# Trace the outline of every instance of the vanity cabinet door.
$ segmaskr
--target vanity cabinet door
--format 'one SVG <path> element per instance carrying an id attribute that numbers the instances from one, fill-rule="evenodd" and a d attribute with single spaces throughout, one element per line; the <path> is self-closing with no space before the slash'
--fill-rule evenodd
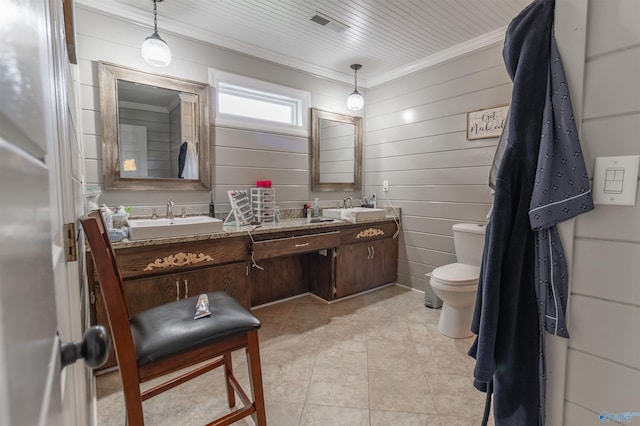
<path id="1" fill-rule="evenodd" d="M 225 265 L 187 272 L 181 274 L 183 293 L 183 297 L 197 296 L 203 293 L 218 291 L 225 291 L 233 297 L 243 306 L 248 309 L 250 308 L 251 300 L 250 288 L 247 273 L 247 265 L 243 262 Z"/>
<path id="2" fill-rule="evenodd" d="M 371 267 L 370 282 L 370 288 L 396 281 L 397 280 L 398 258 L 398 238 L 388 238 L 371 242 L 372 254 L 370 262 Z"/>
<path id="3" fill-rule="evenodd" d="M 370 265 L 371 250 L 369 243 L 360 243 L 340 246 L 337 250 L 335 297 L 339 298 L 369 289 Z"/>
<path id="4" fill-rule="evenodd" d="M 342 245 L 337 250 L 335 298 L 337 298 L 368 290 L 387 283 L 394 282 L 397 278 L 398 254 L 398 240 L 394 238 L 385 238 L 361 243 Z"/>
<path id="5" fill-rule="evenodd" d="M 125 281 L 124 284 L 126 298 L 130 314 L 132 315 L 150 308 L 177 300 L 184 297 L 184 292 L 182 282 L 182 273 L 175 273 Z"/>
<path id="6" fill-rule="evenodd" d="M 155 306 L 204 293 L 216 291 L 225 291 L 235 298 L 238 302 L 246 308 L 250 308 L 250 294 L 246 271 L 246 264 L 242 262 L 190 271 L 126 281 L 125 287 L 130 313 L 134 314 Z"/>

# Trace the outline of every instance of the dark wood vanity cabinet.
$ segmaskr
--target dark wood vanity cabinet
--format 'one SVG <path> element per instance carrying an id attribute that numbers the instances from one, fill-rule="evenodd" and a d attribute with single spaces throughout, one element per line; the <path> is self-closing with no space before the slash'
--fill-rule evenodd
<path id="1" fill-rule="evenodd" d="M 226 265 L 211 267 L 192 271 L 162 275 L 126 281 L 125 290 L 130 312 L 135 313 L 166 303 L 212 291 L 225 291 L 236 298 L 243 306 L 250 307 L 250 294 L 246 276 L 247 266 L 243 261 Z"/>
<path id="2" fill-rule="evenodd" d="M 207 240 L 116 248 L 116 254 L 124 284 L 128 307 L 131 314 L 180 299 L 218 290 L 226 291 L 247 308 L 310 292 L 328 301 L 374 288 L 395 281 L 397 277 L 398 253 L 398 239 L 393 237 L 398 227 L 394 221 L 378 221 L 364 224 L 343 224 L 333 227 L 302 229 L 291 231 L 282 230 L 254 235 L 254 243 L 247 236 L 231 236 Z M 89 251 L 87 255 L 88 286 L 91 299 L 91 323 L 103 325 L 109 329 L 99 281 L 93 270 L 93 262 Z M 113 352 L 104 368 L 114 366 L 116 362 Z M 260 268 L 251 267 L 251 253 Z"/>
<path id="3" fill-rule="evenodd" d="M 336 265 L 334 298 L 339 298 L 367 290 L 395 281 L 397 277 L 398 253 L 398 239 L 393 237 L 397 229 L 397 225 L 393 222 L 375 223 L 351 228 L 342 232 L 340 245 L 336 250 Z"/>

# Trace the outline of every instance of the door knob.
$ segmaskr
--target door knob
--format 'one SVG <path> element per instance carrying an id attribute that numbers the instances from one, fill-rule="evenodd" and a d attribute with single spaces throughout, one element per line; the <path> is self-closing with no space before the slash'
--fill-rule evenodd
<path id="1" fill-rule="evenodd" d="M 65 343 L 60 342 L 61 365 L 61 369 L 76 362 L 79 358 L 84 358 L 86 366 L 93 369 L 100 367 L 105 363 L 108 357 L 110 345 L 111 344 L 109 335 L 103 326 L 91 326 L 84 334 L 82 341 L 75 343 L 71 342 Z"/>

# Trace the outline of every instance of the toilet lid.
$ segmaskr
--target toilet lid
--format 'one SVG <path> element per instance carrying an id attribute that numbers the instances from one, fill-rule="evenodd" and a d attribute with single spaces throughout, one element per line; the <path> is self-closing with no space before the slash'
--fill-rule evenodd
<path id="1" fill-rule="evenodd" d="M 459 263 L 453 263 L 436 268 L 432 272 L 432 278 L 434 278 L 441 283 L 447 285 L 471 285 L 476 284 L 479 277 L 480 268 L 476 266 Z"/>

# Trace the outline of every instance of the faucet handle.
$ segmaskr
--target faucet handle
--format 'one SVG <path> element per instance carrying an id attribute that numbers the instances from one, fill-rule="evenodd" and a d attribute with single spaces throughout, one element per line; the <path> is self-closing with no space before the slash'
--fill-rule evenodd
<path id="1" fill-rule="evenodd" d="M 186 207 L 182 207 L 181 213 L 181 217 L 184 218 L 188 217 L 187 216 L 186 211 Z"/>
<path id="2" fill-rule="evenodd" d="M 155 219 L 154 220 L 158 218 L 156 210 L 156 208 L 152 208 L 152 212 L 151 219 Z"/>

